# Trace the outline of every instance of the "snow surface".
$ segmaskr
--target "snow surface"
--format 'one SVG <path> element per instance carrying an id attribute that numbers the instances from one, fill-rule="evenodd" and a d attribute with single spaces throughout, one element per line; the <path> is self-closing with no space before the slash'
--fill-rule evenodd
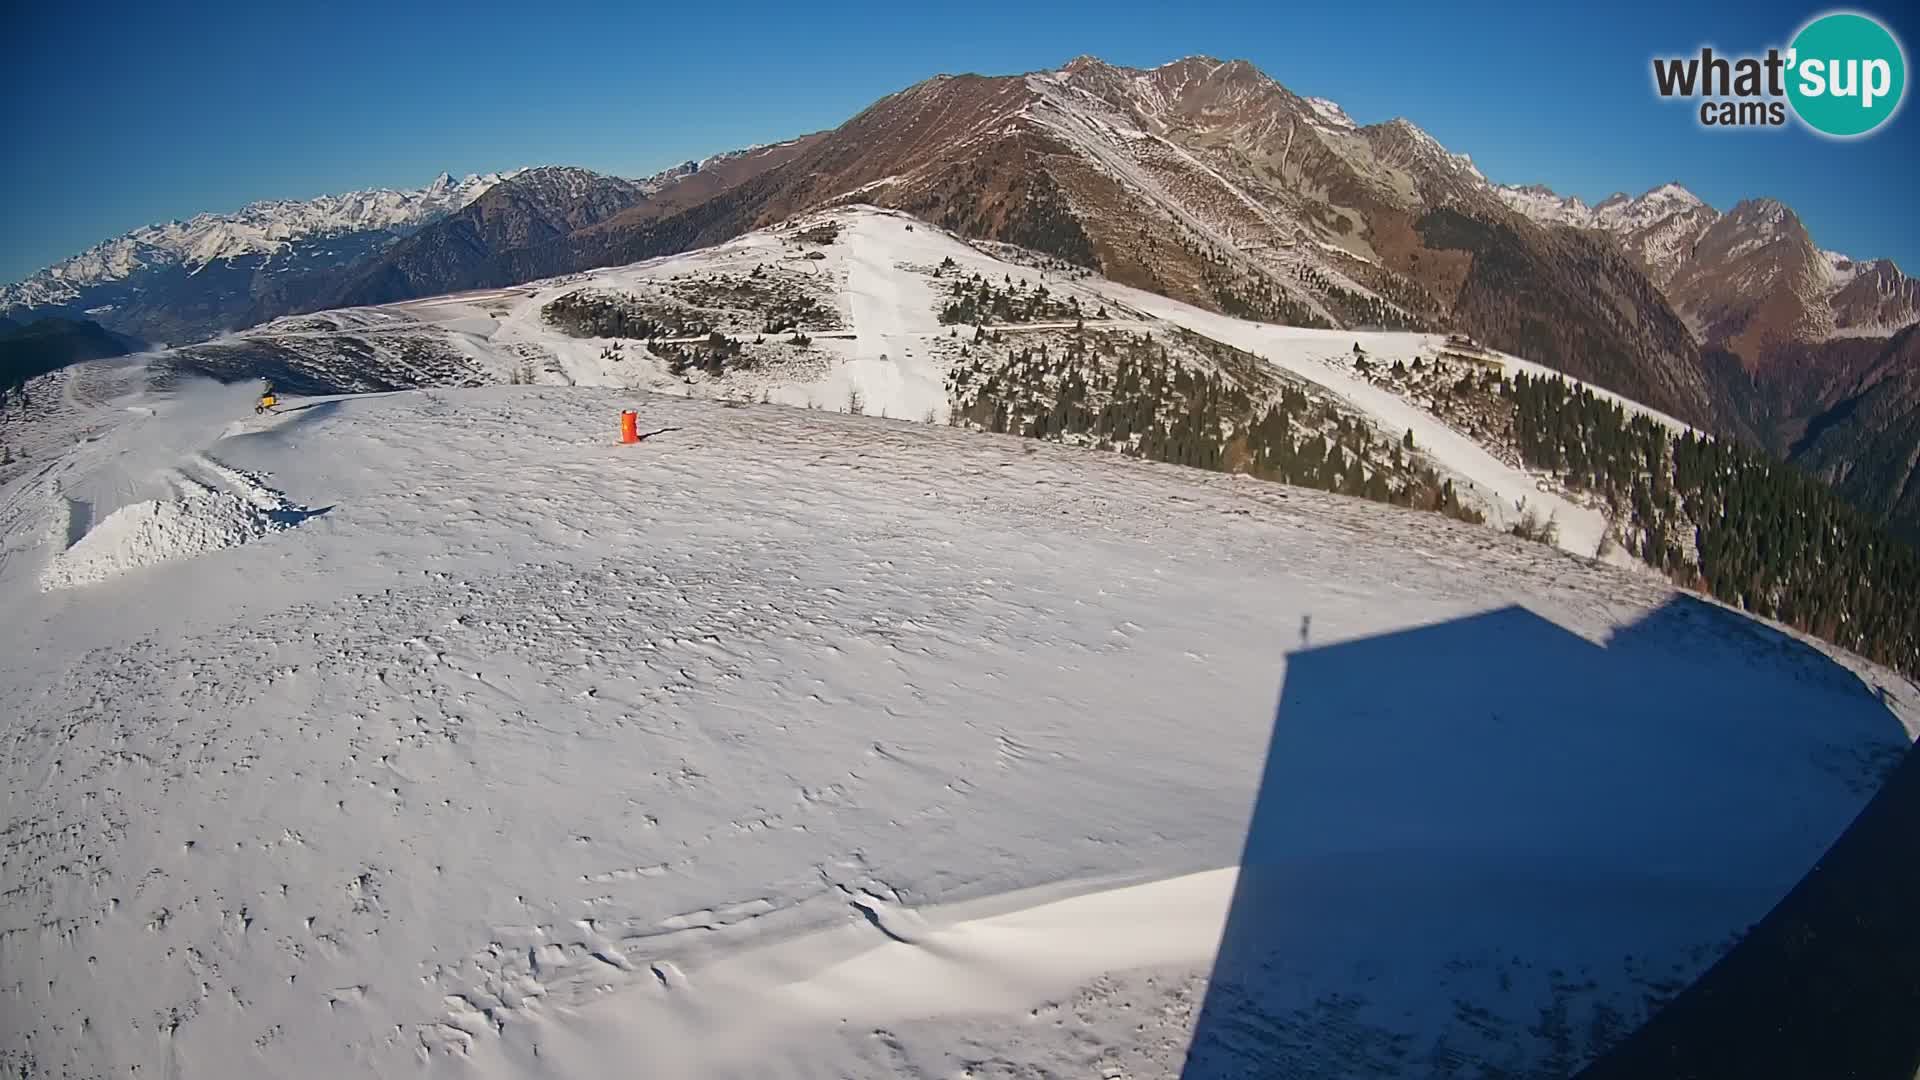
<path id="1" fill-rule="evenodd" d="M 1650 580 L 1427 513 L 936 425 L 592 388 L 506 387 L 303 401 L 256 419 L 241 388 L 193 384 L 140 404 L 114 401 L 114 422 L 0 487 L 0 692 L 6 699 L 0 925 L 0 1064 L 32 1075 L 737 1076 L 1178 1075 L 1230 904 L 1268 749 L 1286 747 L 1306 715 L 1279 698 L 1346 645 L 1520 604 L 1586 649 L 1672 600 Z M 1541 1015 L 1643 1017 L 1650 979 L 1690 979 L 1797 878 L 1849 820 L 1920 718 L 1920 691 L 1864 663 L 1699 604 L 1709 614 L 1657 635 L 1666 663 L 1609 685 L 1552 685 L 1521 640 L 1480 639 L 1438 711 L 1345 720 L 1315 737 L 1353 759 L 1294 791 L 1366 791 L 1369 809 L 1298 819 L 1316 853 L 1450 862 L 1457 840 L 1420 824 L 1496 815 L 1460 865 L 1504 868 L 1441 887 L 1403 876 L 1370 903 L 1327 907 L 1316 876 L 1279 921 L 1312 941 L 1286 968 L 1293 991 L 1393 1013 L 1324 1053 L 1444 1052 L 1485 1029 L 1511 1055 L 1556 1054 Z M 183 476 L 255 506 L 323 508 L 241 545 L 184 545 L 90 583 L 44 591 L 44 575 L 127 511 L 178 489 Z M 1416 755 L 1480 792 L 1452 811 L 1407 793 L 1406 751 L 1371 734 L 1384 721 L 1463 732 Z M 1571 801 L 1538 780 L 1562 761 L 1598 761 L 1631 798 Z M 854 342 L 896 349 L 909 295 L 856 289 L 880 311 Z M 1372 931 L 1339 913 L 1387 900 L 1427 917 Z M 1504 937 L 1498 962 L 1432 928 L 1466 924 Z M 663 433 L 635 447 L 612 440 L 623 407 Z M 1537 962 L 1593 984 L 1552 987 L 1510 965 Z M 1303 355 L 1282 335 L 1247 337 L 1286 363 Z M 75 536 L 68 501 L 82 496 L 101 522 Z M 1896 725 L 1860 682 L 1877 687 L 1909 728 Z M 1364 1075 L 1425 1075 L 1406 1062 Z"/>

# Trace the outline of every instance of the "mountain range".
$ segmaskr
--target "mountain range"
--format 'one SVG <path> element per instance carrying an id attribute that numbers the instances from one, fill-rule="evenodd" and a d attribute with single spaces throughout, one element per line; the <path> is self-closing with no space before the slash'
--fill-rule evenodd
<path id="1" fill-rule="evenodd" d="M 275 200 L 252 203 L 231 214 L 202 213 L 187 220 L 148 226 L 102 243 L 15 284 L 0 287 L 0 311 L 16 316 L 90 318 L 114 330 L 154 342 L 194 341 L 259 320 L 251 316 L 255 295 L 348 266 L 399 238 L 463 206 L 512 173 L 472 176 L 457 181 L 444 173 L 426 187 L 410 191 L 368 190 L 301 201 Z"/>
<path id="2" fill-rule="evenodd" d="M 1576 197 L 1562 197 L 1542 186 L 1498 186 L 1498 194 L 1510 207 L 1538 223 L 1601 231 L 1615 239 L 1686 320 L 1698 339 L 1756 357 L 1786 341 L 1820 341 L 1836 337 L 1887 336 L 1920 318 L 1920 282 L 1905 276 L 1890 259 L 1862 260 L 1817 247 L 1795 212 L 1775 199 L 1744 200 L 1723 215 L 1677 183 L 1667 183 L 1634 199 L 1618 193 L 1590 208 Z"/>
<path id="3" fill-rule="evenodd" d="M 1007 76 L 941 75 L 883 98 L 836 129 L 689 164 L 637 182 L 558 166 L 304 204 L 257 204 L 236 214 L 137 231 L 0 292 L 0 315 L 79 314 L 145 339 L 185 340 L 281 315 L 514 283 L 690 250 L 826 205 L 860 201 L 907 212 L 965 235 L 1038 249 L 1135 287 L 1233 314 L 1303 326 L 1454 330 L 1624 394 L 1709 431 L 1750 441 L 1819 472 L 1870 513 L 1920 536 L 1920 406 L 1907 327 L 1920 317 L 1920 288 L 1888 260 L 1859 260 L 1819 248 L 1788 206 L 1757 198 L 1720 213 L 1676 183 L 1591 206 L 1543 188 L 1498 185 L 1407 119 L 1360 126 L 1332 101 L 1298 95 L 1244 62 L 1191 57 L 1150 69 L 1121 68 L 1083 56 L 1057 70 Z"/>
<path id="4" fill-rule="evenodd" d="M 151 344 L 185 344 L 260 323 L 284 314 L 342 306 L 393 253 L 397 262 L 445 247 L 511 248 L 548 241 L 639 203 L 668 186 L 696 192 L 731 160 L 755 155 L 757 148 L 684 163 L 643 180 L 624 180 L 573 167 L 547 166 L 455 178 L 444 172 L 422 189 L 375 189 L 309 199 L 256 201 L 231 214 L 208 214 L 133 230 L 0 289 L 0 313 L 18 321 L 52 316 L 95 321 L 111 330 Z M 445 291 L 458 276 L 444 257 L 438 275 L 423 270 L 417 284 L 428 292 Z M 396 255 L 391 249 L 436 224 L 442 228 Z"/>

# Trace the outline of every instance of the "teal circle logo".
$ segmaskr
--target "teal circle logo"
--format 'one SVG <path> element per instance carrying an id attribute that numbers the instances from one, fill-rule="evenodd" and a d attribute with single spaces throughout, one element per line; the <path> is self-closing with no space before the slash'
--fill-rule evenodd
<path id="1" fill-rule="evenodd" d="M 1890 31 L 1872 17 L 1844 11 L 1816 18 L 1797 33 L 1790 46 L 1788 97 L 1796 114 L 1811 128 L 1826 135 L 1843 138 L 1864 135 L 1886 122 L 1897 110 L 1904 95 L 1906 66 L 1903 50 Z"/>

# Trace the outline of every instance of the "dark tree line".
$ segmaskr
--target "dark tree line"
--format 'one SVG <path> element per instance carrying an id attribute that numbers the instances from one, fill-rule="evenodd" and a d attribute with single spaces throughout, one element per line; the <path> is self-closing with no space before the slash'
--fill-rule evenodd
<path id="1" fill-rule="evenodd" d="M 1263 279 L 1237 279 L 1226 273 L 1209 268 L 1204 273 L 1204 285 L 1224 313 L 1239 318 L 1268 323 L 1331 329 L 1332 324 L 1309 307 Z"/>
<path id="2" fill-rule="evenodd" d="M 1009 274 L 998 284 L 977 273 L 969 277 L 955 279 L 949 287 L 950 301 L 942 307 L 938 317 L 943 324 L 968 324 L 977 326 L 1044 321 L 1078 320 L 1083 317 L 1078 298 L 1060 299 L 1049 292 L 1043 282 L 1027 288 L 1025 282 L 1015 282 Z"/>
<path id="3" fill-rule="evenodd" d="M 542 317 L 550 324 L 571 336 L 640 339 L 688 336 L 706 332 L 710 328 L 696 321 L 667 321 L 629 297 L 586 290 L 578 290 L 553 299 L 542 308 Z"/>
<path id="4" fill-rule="evenodd" d="M 1369 425 L 1312 398 L 1296 386 L 1278 383 L 1272 371 L 1250 354 L 1199 338 L 1215 363 L 1211 367 L 1181 362 L 1148 335 L 1081 332 L 1051 354 L 1045 345 L 995 354 L 992 341 L 978 339 L 949 375 L 949 395 L 956 403 L 954 423 L 1034 438 L 1083 443 L 1155 461 L 1232 472 L 1443 513 L 1466 521 L 1481 521 L 1481 515 L 1462 501 L 1452 485 L 1423 464 L 1400 440 L 1380 438 Z"/>
<path id="5" fill-rule="evenodd" d="M 1535 378 L 1520 374 L 1503 390 L 1514 406 L 1514 434 L 1518 450 L 1529 465 L 1554 472 L 1570 488 L 1595 492 L 1611 506 L 1634 554 L 1680 583 L 1810 633 L 1911 675 L 1920 675 L 1920 555 L 1802 471 L 1732 442 L 1684 434 L 1674 439 L 1665 427 L 1556 376 Z"/>
<path id="6" fill-rule="evenodd" d="M 652 342 L 647 347 L 649 351 L 666 360 L 669 373 L 676 377 L 681 377 L 691 370 L 697 369 L 715 377 L 729 371 L 756 366 L 751 358 L 743 354 L 742 342 L 713 331 L 704 341 L 693 343 L 674 343 Z"/>
<path id="7" fill-rule="evenodd" d="M 1317 268 L 1304 265 L 1295 270 L 1294 277 L 1317 292 L 1345 326 L 1397 330 L 1423 330 L 1429 328 L 1426 321 L 1405 311 L 1379 296 L 1369 296 L 1345 287 Z"/>
<path id="8" fill-rule="evenodd" d="M 541 308 L 544 321 L 571 336 L 636 339 L 644 340 L 693 337 L 710 333 L 717 328 L 703 316 L 622 294 L 582 289 L 557 297 Z M 753 280 L 761 274 L 758 267 L 749 277 L 701 282 L 702 299 L 764 309 L 761 326 L 764 334 L 837 327 L 839 317 L 812 297 L 802 294 L 783 294 L 773 286 Z"/>

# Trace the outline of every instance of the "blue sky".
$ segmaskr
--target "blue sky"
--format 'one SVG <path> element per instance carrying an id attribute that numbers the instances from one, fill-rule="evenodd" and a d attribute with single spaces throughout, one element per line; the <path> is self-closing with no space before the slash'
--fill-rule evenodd
<path id="1" fill-rule="evenodd" d="M 1294 91 L 1336 99 L 1362 124 L 1405 115 L 1502 182 L 1538 182 L 1592 200 L 1677 179 L 1723 210 L 1743 197 L 1772 195 L 1797 208 L 1821 245 L 1864 257 L 1889 256 L 1920 274 L 1920 233 L 1915 224 L 1916 109 L 1910 105 L 1873 137 L 1843 144 L 1790 130 L 1711 132 L 1697 127 L 1688 105 L 1656 100 L 1648 71 L 1651 56 L 1781 45 L 1820 7 L 1768 4 L 1614 6 L 1569 14 L 1552 5 L 1350 4 L 1289 13 L 1281 5 L 978 3 L 940 12 L 909 4 L 492 5 L 479 1 L 438 10 L 346 0 L 329 5 L 31 5 L 10 16 L 10 65 L 0 72 L 9 108 L 9 160 L 0 177 L 0 280 L 12 280 L 131 227 L 270 197 L 303 197 L 361 187 L 422 185 L 443 168 L 456 174 L 554 162 L 637 176 L 694 156 L 834 126 L 881 96 L 939 72 L 1005 73 L 1054 67 L 1083 52 L 1125 65 L 1151 66 L 1189 53 L 1248 59 Z M 1863 7 L 1891 24 L 1913 55 L 1920 23 L 1897 7 Z"/>

